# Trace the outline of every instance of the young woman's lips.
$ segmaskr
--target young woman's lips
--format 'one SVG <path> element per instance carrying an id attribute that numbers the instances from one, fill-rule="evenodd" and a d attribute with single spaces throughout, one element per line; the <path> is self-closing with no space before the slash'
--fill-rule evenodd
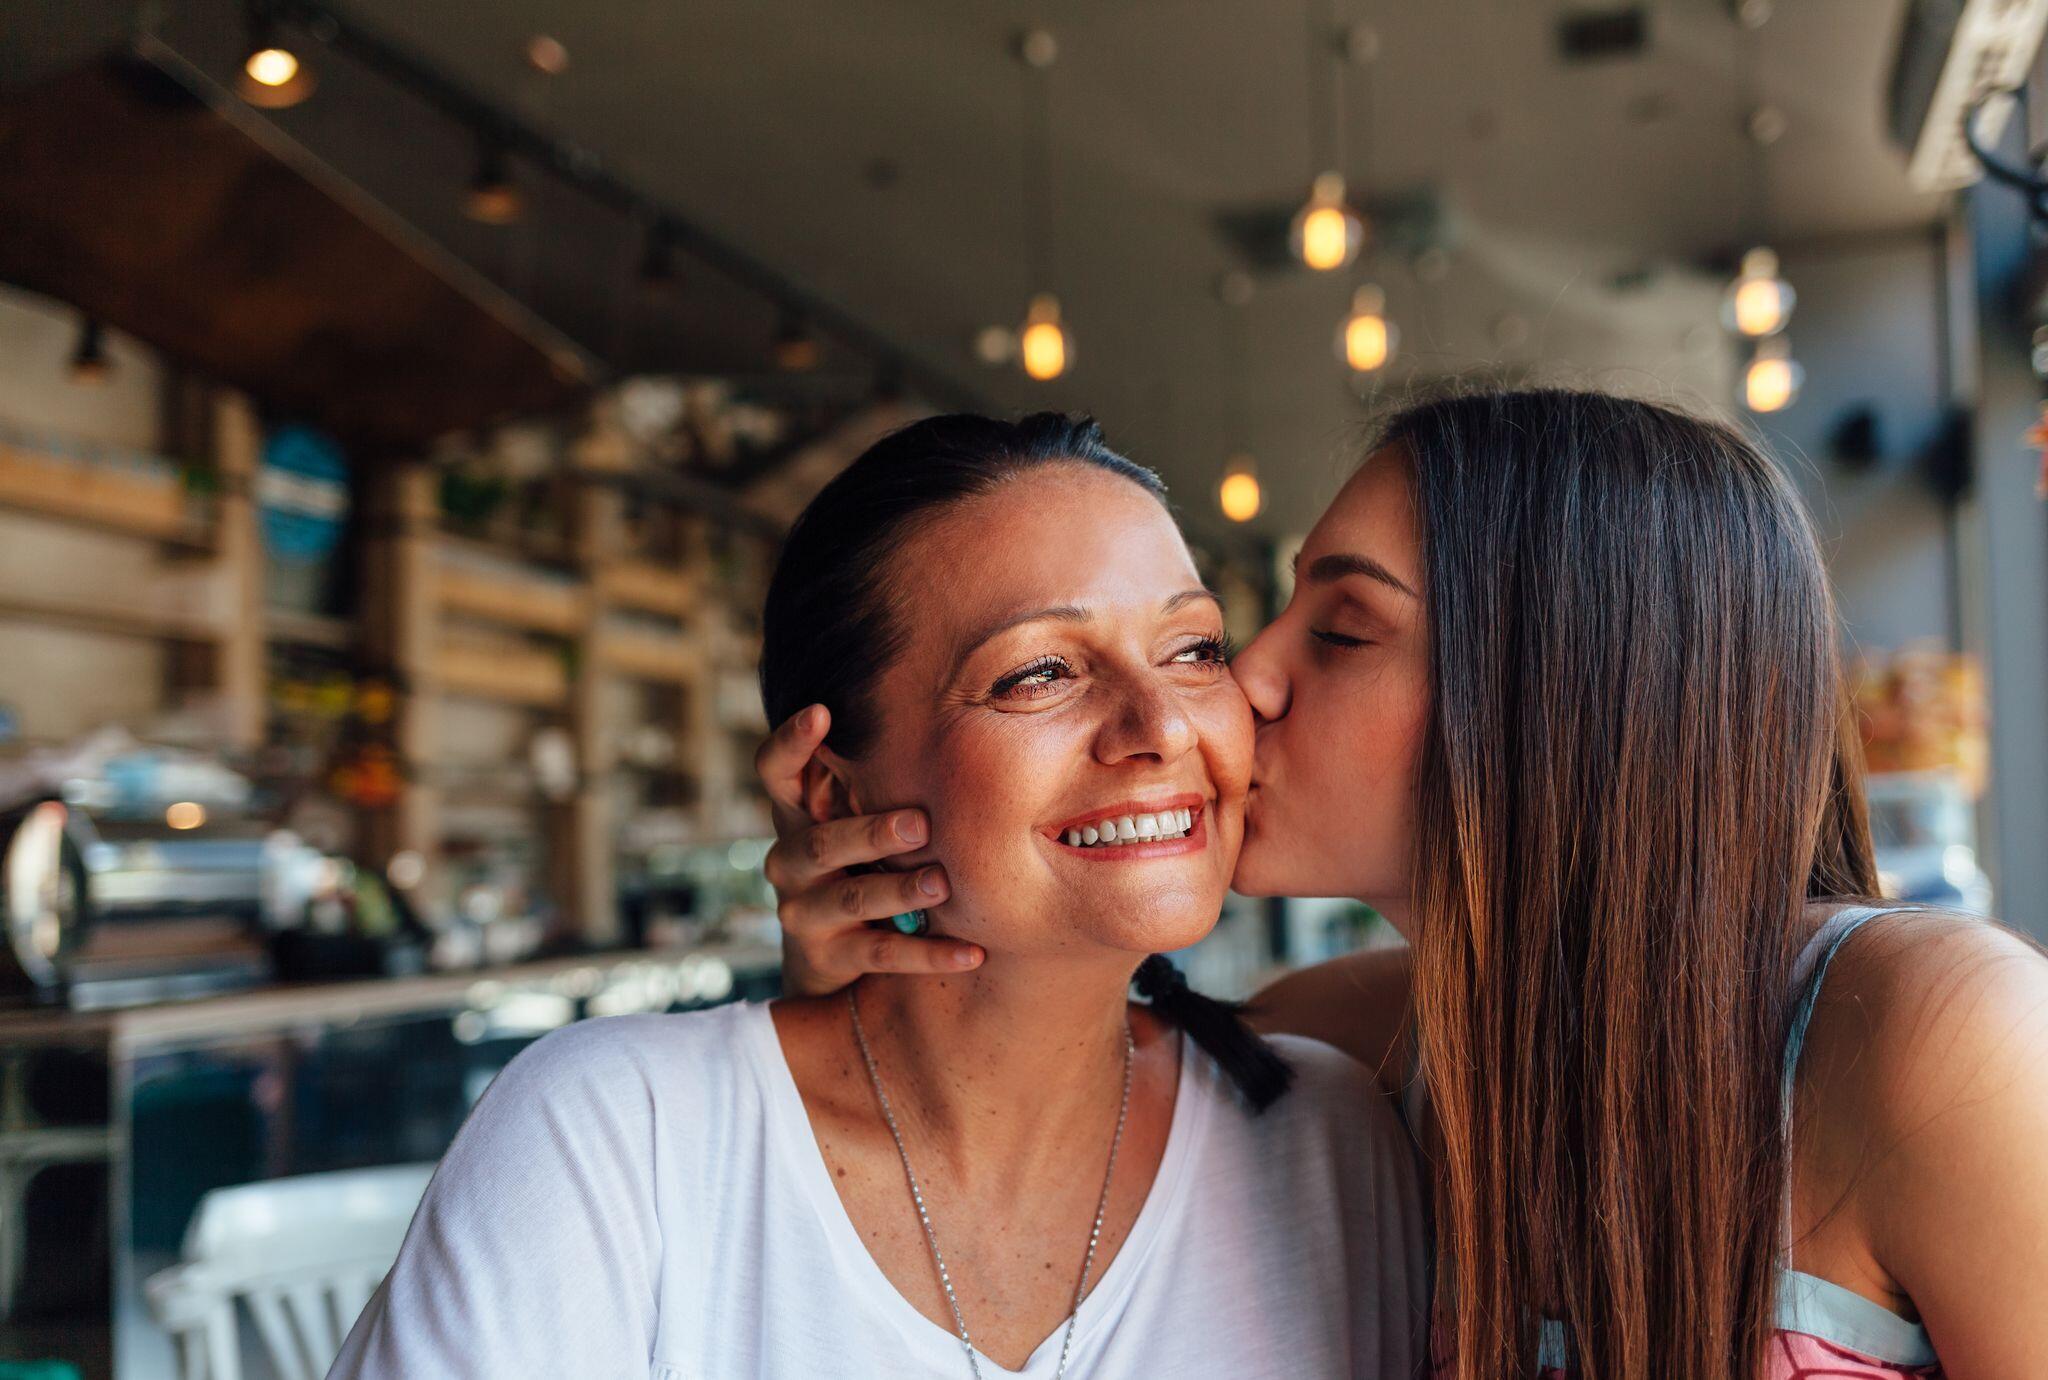
<path id="1" fill-rule="evenodd" d="M 1201 851 L 1207 846 L 1208 832 L 1206 825 L 1208 802 L 1198 794 L 1140 803 L 1133 802 L 1100 810 L 1047 831 L 1047 836 L 1060 852 L 1098 862 L 1125 862 L 1177 856 Z M 1190 828 L 1181 837 L 1164 839 L 1140 838 L 1127 842 L 1069 845 L 1065 837 L 1068 830 L 1095 825 L 1104 819 L 1147 814 L 1155 815 L 1177 809 L 1187 810 L 1191 816 Z"/>

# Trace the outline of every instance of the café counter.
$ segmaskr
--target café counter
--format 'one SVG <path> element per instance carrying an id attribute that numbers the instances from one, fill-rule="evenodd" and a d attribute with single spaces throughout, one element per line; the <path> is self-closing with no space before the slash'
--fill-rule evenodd
<path id="1" fill-rule="evenodd" d="M 473 972 L 257 989 L 195 1000 L 111 1010 L 0 1009 L 0 1358 L 67 1360 L 88 1380 L 175 1380 L 172 1345 L 144 1305 L 143 1280 L 178 1259 L 183 1234 L 201 1197 L 213 1188 L 298 1174 L 437 1160 L 490 1080 L 518 1051 L 549 1030 L 592 1016 L 686 1009 L 776 993 L 780 955 L 760 947 L 707 947 L 685 951 L 636 950 L 567 957 Z"/>

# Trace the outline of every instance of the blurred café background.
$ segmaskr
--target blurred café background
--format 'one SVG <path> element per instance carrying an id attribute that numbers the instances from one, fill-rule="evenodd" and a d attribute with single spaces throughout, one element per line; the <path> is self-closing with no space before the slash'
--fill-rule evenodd
<path id="1" fill-rule="evenodd" d="M 427 1173 L 496 1069 L 565 1022 L 774 994 L 778 935 L 761 868 L 770 822 L 750 761 L 766 729 L 754 675 L 760 601 L 780 532 L 824 481 L 878 435 L 932 410 L 1084 409 L 1170 484 L 1202 567 L 1244 637 L 1287 598 L 1288 557 L 1346 473 L 1375 412 L 1450 378 L 1594 385 L 1718 412 L 1759 433 L 1809 498 L 1839 586 L 1889 890 L 1988 911 L 2048 938 L 2048 271 L 2038 63 L 2048 0 L 1045 0 L 928 4 L 622 0 L 11 0 L 0 17 L 0 1378 L 316 1377 L 390 1259 Z M 1198 984 L 1240 994 L 1280 969 L 1395 937 L 1355 903 L 1233 901 L 1215 935 L 1183 957 Z"/>

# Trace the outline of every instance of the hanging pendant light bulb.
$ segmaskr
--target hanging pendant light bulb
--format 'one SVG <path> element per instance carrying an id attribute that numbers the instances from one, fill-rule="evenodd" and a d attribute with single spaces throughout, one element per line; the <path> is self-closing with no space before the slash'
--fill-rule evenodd
<path id="1" fill-rule="evenodd" d="M 1803 382 L 1803 368 L 1790 357 L 1789 341 L 1779 334 L 1760 341 L 1744 375 L 1744 399 L 1749 410 L 1758 413 L 1773 413 L 1790 406 L 1797 398 Z"/>
<path id="2" fill-rule="evenodd" d="M 1033 290 L 1023 323 L 1015 334 L 1015 355 L 1028 377 L 1047 382 L 1063 375 L 1072 363 L 1072 341 L 1065 327 L 1058 297 L 1048 288 L 1053 279 L 1052 168 L 1053 137 L 1050 75 L 1059 47 L 1051 32 L 1036 28 L 1019 36 L 1015 53 L 1028 72 L 1024 129 L 1022 207 L 1026 229 L 1028 287 Z M 997 342 L 985 331 L 983 344 L 992 346 Z"/>
<path id="3" fill-rule="evenodd" d="M 1308 200 L 1296 214 L 1290 227 L 1290 249 L 1307 267 L 1319 271 L 1332 271 L 1353 262 L 1365 242 L 1366 226 L 1361 216 L 1346 202 L 1346 183 L 1343 174 L 1331 170 L 1315 177 Z"/>
<path id="4" fill-rule="evenodd" d="M 1034 380 L 1047 381 L 1060 377 L 1071 364 L 1071 341 L 1063 323 L 1059 301 L 1052 293 L 1040 293 L 1032 298 L 1019 338 L 1019 354 L 1025 372 Z"/>
<path id="5" fill-rule="evenodd" d="M 794 373 L 807 372 L 817 367 L 821 358 L 821 348 L 818 340 L 802 317 L 794 312 L 785 312 L 771 348 L 772 357 L 777 368 L 783 372 Z"/>
<path id="6" fill-rule="evenodd" d="M 1786 327 L 1796 299 L 1794 288 L 1781 278 L 1778 258 L 1772 249 L 1760 246 L 1751 249 L 1743 257 L 1738 275 L 1728 289 L 1723 302 L 1723 320 L 1728 329 L 1748 338 L 1761 338 L 1777 334 Z"/>
<path id="7" fill-rule="evenodd" d="M 1247 453 L 1239 452 L 1226 463 L 1225 472 L 1218 489 L 1219 507 L 1227 519 L 1239 523 L 1250 522 L 1263 508 L 1263 495 L 1253 458 Z"/>
<path id="8" fill-rule="evenodd" d="M 505 225 L 518 221 L 524 213 L 524 199 L 517 185 L 510 177 L 504 147 L 494 140 L 484 139 L 479 144 L 477 168 L 465 198 L 464 211 L 472 219 L 489 225 Z"/>
<path id="9" fill-rule="evenodd" d="M 247 39 L 235 86 L 237 94 L 248 104 L 265 109 L 281 109 L 295 106 L 311 95 L 318 81 L 312 71 L 280 35 L 273 17 L 263 7 L 250 7 Z"/>
<path id="10" fill-rule="evenodd" d="M 1366 284 L 1359 287 L 1353 297 L 1349 313 L 1342 324 L 1337 341 L 1337 353 L 1355 373 L 1368 373 L 1378 370 L 1390 361 L 1397 343 L 1398 330 L 1385 316 L 1385 294 L 1376 284 Z"/>
<path id="11" fill-rule="evenodd" d="M 67 377 L 72 384 L 86 386 L 98 386 L 106 383 L 111 373 L 111 365 L 104 348 L 103 331 L 100 321 L 91 317 L 82 317 L 80 324 L 79 336 L 67 366 Z"/>

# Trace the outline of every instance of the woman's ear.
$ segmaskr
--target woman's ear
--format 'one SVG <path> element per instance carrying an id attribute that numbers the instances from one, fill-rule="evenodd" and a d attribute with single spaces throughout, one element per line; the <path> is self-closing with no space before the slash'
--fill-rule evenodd
<path id="1" fill-rule="evenodd" d="M 815 823 L 862 814 L 858 789 L 854 783 L 851 765 L 837 753 L 821 746 L 806 764 L 803 779 L 803 797 L 805 808 Z"/>

